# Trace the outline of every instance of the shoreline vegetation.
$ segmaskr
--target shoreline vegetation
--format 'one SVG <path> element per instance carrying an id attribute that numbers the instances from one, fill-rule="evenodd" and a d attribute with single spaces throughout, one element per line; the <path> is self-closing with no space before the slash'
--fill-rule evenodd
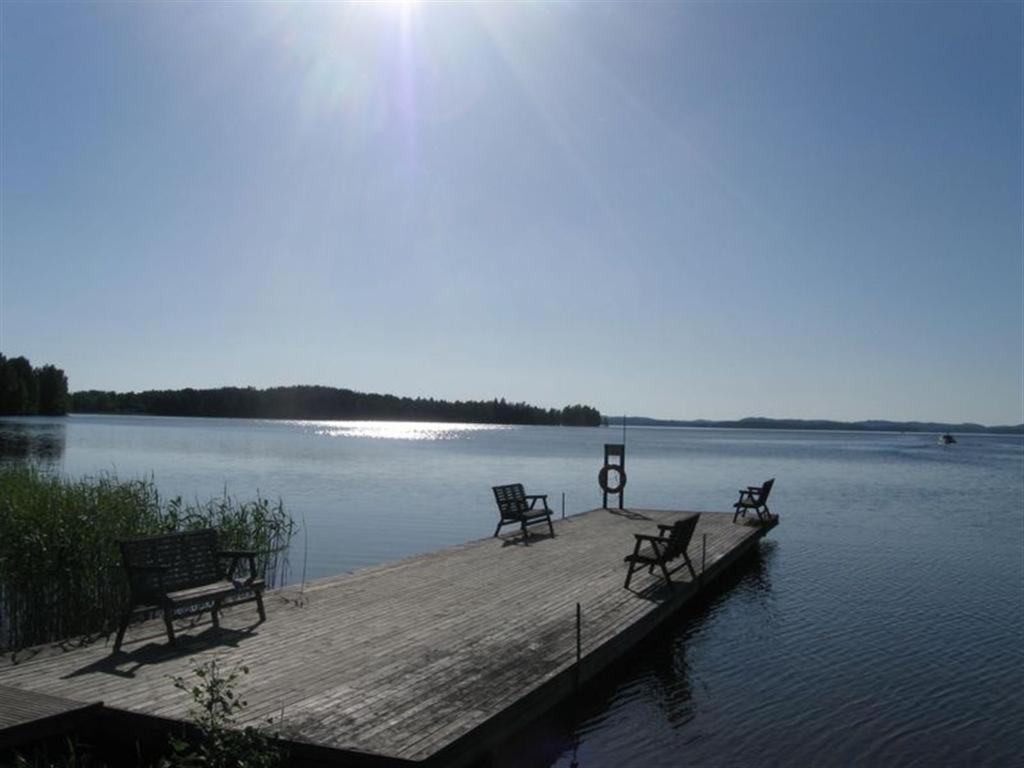
<path id="1" fill-rule="evenodd" d="M 752 417 L 729 420 L 694 419 L 690 420 L 604 415 L 592 406 L 578 404 L 552 409 L 496 398 L 486 401 L 458 401 L 363 392 L 318 385 L 296 385 L 259 389 L 251 386 L 126 392 L 86 390 L 69 394 L 66 372 L 50 364 L 34 369 L 27 357 L 6 358 L 0 353 L 0 415 L 32 415 L 99 414 L 309 420 L 368 420 L 560 426 L 626 426 L 889 432 L 1003 434 L 1024 435 L 1024 424 L 989 426 L 976 423 L 958 423 L 880 420 L 842 421 L 837 420 Z"/>
<path id="2" fill-rule="evenodd" d="M 271 587 L 282 582 L 287 566 L 287 549 L 297 527 L 280 500 L 273 502 L 258 495 L 255 500 L 244 501 L 225 493 L 206 502 L 185 502 L 179 497 L 162 499 L 152 478 L 124 480 L 110 473 L 72 480 L 30 465 L 0 465 L 0 649 L 10 650 L 107 631 L 116 626 L 127 594 L 117 539 L 212 527 L 218 529 L 222 548 L 258 550 L 257 569 Z"/>
<path id="3" fill-rule="evenodd" d="M 735 428 L 740 429 L 893 432 L 940 433 L 952 432 L 963 433 L 1024 435 L 1024 424 L 999 426 L 987 426 L 975 423 L 953 423 L 906 421 L 868 420 L 853 422 L 827 420 L 777 419 L 762 417 L 748 417 L 737 420 L 669 420 L 635 416 L 617 417 L 603 416 L 603 425 L 613 427 L 621 426 L 624 420 L 626 426 L 641 427 Z"/>
<path id="4" fill-rule="evenodd" d="M 45 365 L 39 368 L 34 368 L 26 357 L 7 358 L 0 353 L 0 415 L 63 415 L 67 413 L 69 405 L 68 382 L 64 371 L 52 365 Z"/>
<path id="5" fill-rule="evenodd" d="M 71 395 L 71 411 L 76 413 L 279 419 L 364 420 L 389 420 L 561 426 L 600 426 L 602 417 L 598 409 L 585 405 L 568 405 L 561 409 L 547 409 L 522 402 L 508 402 L 503 398 L 486 401 L 449 401 L 430 398 L 412 398 L 320 386 L 301 385 L 261 389 L 250 387 L 226 387 L 211 389 L 154 390 L 122 393 L 94 390 L 76 392 Z"/>

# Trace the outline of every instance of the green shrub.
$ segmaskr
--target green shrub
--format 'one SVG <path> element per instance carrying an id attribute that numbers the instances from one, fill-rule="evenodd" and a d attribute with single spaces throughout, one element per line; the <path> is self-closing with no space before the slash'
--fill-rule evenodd
<path id="1" fill-rule="evenodd" d="M 189 719 L 198 737 L 190 740 L 174 736 L 169 739 L 171 756 L 161 762 L 161 768 L 187 768 L 202 766 L 206 768 L 272 768 L 282 762 L 281 750 L 260 729 L 249 726 L 241 727 L 237 721 L 248 705 L 235 691 L 235 685 L 242 675 L 248 674 L 247 666 L 239 666 L 227 671 L 221 668 L 216 658 L 193 667 L 193 679 L 174 677 L 173 682 L 176 688 L 188 694 L 191 699 Z"/>

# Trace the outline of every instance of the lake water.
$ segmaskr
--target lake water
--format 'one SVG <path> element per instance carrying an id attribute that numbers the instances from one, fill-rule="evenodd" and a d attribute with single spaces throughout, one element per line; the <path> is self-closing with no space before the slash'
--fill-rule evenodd
<path id="1" fill-rule="evenodd" d="M 630 428 L 627 432 L 627 506 L 728 511 L 739 487 L 777 477 L 771 505 L 782 521 L 762 544 L 761 553 L 724 586 L 595 683 L 574 709 L 554 713 L 507 745 L 500 764 L 549 766 L 800 765 L 1020 765 L 1024 754 L 1024 442 L 1017 436 L 959 436 L 957 445 L 940 446 L 935 435 Z M 562 492 L 568 515 L 601 505 L 596 478 L 605 442 L 622 442 L 621 429 L 74 416 L 0 420 L 0 451 L 10 460 L 38 460 L 73 476 L 111 471 L 125 478 L 152 474 L 162 493 L 204 499 L 222 493 L 279 497 L 303 526 L 292 549 L 290 580 L 312 579 L 491 535 L 496 521 L 491 485 L 522 481 L 529 492 L 547 492 L 560 515 Z"/>

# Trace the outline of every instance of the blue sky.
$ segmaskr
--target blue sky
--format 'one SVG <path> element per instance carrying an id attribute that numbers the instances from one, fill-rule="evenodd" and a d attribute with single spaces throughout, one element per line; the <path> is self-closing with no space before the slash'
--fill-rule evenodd
<path id="1" fill-rule="evenodd" d="M 1022 6 L 1017 3 L 456 4 L 416 3 L 305 4 L 231 3 L 2 3 L 2 136 L 0 140 L 0 351 L 63 366 L 73 388 L 130 389 L 309 383 L 454 399 L 504 397 L 550 406 L 586 401 L 605 412 L 683 418 L 778 417 L 1024 422 L 1022 228 Z"/>

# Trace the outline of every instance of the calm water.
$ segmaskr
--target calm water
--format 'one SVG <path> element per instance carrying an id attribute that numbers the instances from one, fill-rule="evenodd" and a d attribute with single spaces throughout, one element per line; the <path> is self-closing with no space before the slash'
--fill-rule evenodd
<path id="1" fill-rule="evenodd" d="M 707 765 L 1020 765 L 1024 755 L 1024 442 L 1020 437 L 960 437 L 957 446 L 940 446 L 933 435 L 637 429 L 627 431 L 628 505 L 726 511 L 742 486 L 777 476 L 772 508 L 783 517 L 754 560 L 723 588 L 591 687 L 576 711 L 557 712 L 507 746 L 502 764 L 550 766 Z M 568 514 L 600 505 L 596 480 L 604 443 L 621 441 L 618 429 L 498 428 L 467 426 L 77 416 L 64 419 L 0 419 L 0 451 L 11 460 L 40 460 L 74 476 L 113 470 L 122 477 L 153 474 L 163 493 L 204 499 L 225 491 L 246 498 L 259 492 L 281 499 L 303 526 L 291 556 L 291 580 L 328 575 L 492 534 L 496 517 L 489 486 L 521 480 L 532 492 L 548 492 L 558 510 L 564 492 Z"/>

